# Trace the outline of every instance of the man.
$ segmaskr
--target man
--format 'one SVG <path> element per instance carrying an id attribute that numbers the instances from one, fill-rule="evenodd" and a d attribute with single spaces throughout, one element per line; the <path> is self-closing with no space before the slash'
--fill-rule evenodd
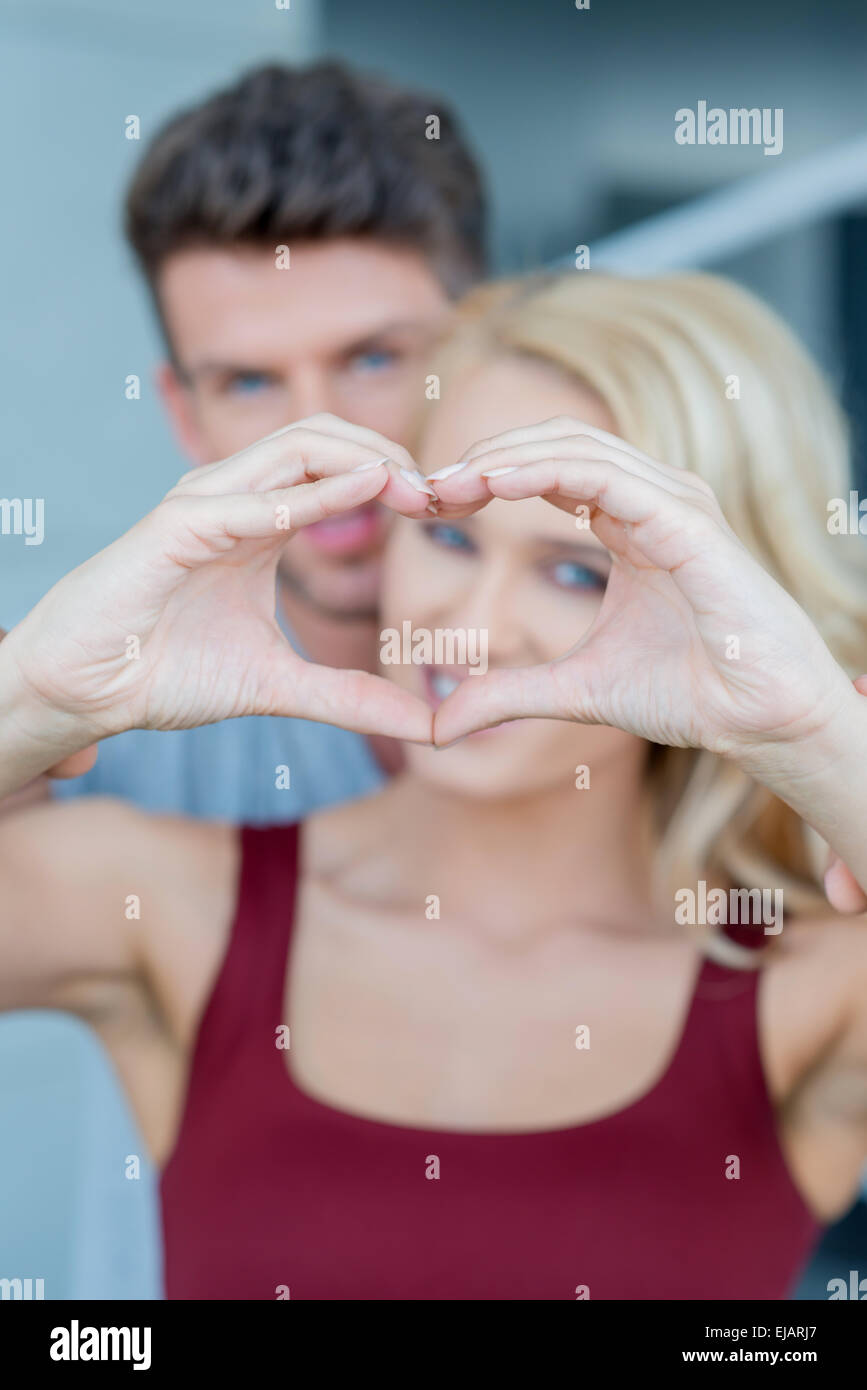
<path id="1" fill-rule="evenodd" d="M 170 121 L 146 152 L 127 197 L 126 230 L 149 287 L 167 347 L 158 385 L 183 450 L 197 466 L 218 460 L 295 421 L 326 410 L 408 444 L 414 415 L 424 400 L 425 362 L 449 320 L 453 301 L 484 271 L 484 199 L 478 170 L 451 115 L 438 99 L 405 91 L 332 63 L 306 68 L 263 67 Z M 110 793 L 153 809 L 252 822 L 301 819 L 320 806 L 372 791 L 396 764 L 397 744 L 302 720 L 255 718 L 174 733 L 135 731 L 99 745 L 54 768 L 56 796 Z M 277 599 L 277 620 L 301 653 L 320 663 L 372 670 L 377 654 L 376 597 L 385 519 L 373 507 L 299 534 L 286 549 Z M 126 1137 L 105 1073 L 91 1053 L 80 1053 L 69 1076 L 91 1103 L 77 1139 L 94 1191 L 80 1201 L 96 1227 L 135 1252 L 123 1289 L 156 1298 L 157 1242 L 153 1192 L 139 1205 L 104 1192 L 107 1156 L 137 1148 L 134 1133 Z M 39 1049 L 41 1032 L 18 1020 L 5 1034 L 8 1052 Z M 102 1239 L 86 1257 L 115 1288 Z M 42 782 L 0 805 L 0 812 L 46 793 Z M 30 1159 L 25 1149 L 18 1158 L 20 1192 Z M 57 1135 L 41 1133 L 42 1147 L 56 1149 Z"/>
<path id="2" fill-rule="evenodd" d="M 167 359 L 157 372 L 160 393 L 182 447 L 194 464 L 204 465 L 226 457 L 290 422 L 326 411 L 410 444 L 413 420 L 424 398 L 426 360 L 449 321 L 453 301 L 484 272 L 485 207 L 480 174 L 451 116 L 440 101 L 328 63 L 304 69 L 265 66 L 168 122 L 147 150 L 126 199 L 126 231 L 148 284 L 166 344 Z M 329 802 L 367 793 L 398 765 L 399 749 L 388 739 L 367 740 L 327 725 L 278 719 L 248 719 L 177 733 L 137 731 L 102 744 L 92 772 L 54 786 L 56 795 L 115 794 L 152 808 L 252 822 L 296 819 Z M 377 580 L 386 524 L 385 510 L 371 506 L 308 529 L 286 549 L 277 601 L 280 626 L 302 654 L 323 664 L 371 670 L 377 661 Z"/>

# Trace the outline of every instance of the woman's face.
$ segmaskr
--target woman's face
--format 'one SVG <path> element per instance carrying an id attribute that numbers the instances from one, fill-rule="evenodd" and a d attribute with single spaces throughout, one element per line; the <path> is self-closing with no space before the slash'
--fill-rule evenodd
<path id="1" fill-rule="evenodd" d="M 457 521 L 397 519 L 387 548 L 381 611 L 383 630 L 427 632 L 434 644 L 437 631 L 462 630 L 475 635 L 477 646 L 468 648 L 470 662 L 487 645 L 487 667 L 522 667 L 545 663 L 566 653 L 590 627 L 600 607 L 610 566 L 609 554 L 588 529 L 576 526 L 576 518 L 539 498 L 515 502 L 493 501 L 471 517 Z M 515 721 L 471 735 L 444 751 L 410 745 L 406 754 L 412 772 L 461 794 L 499 797 L 531 794 L 555 786 L 572 789 L 579 764 L 598 772 L 603 764 L 643 758 L 646 748 L 639 739 L 611 728 L 537 719 Z M 431 408 L 431 420 L 416 455 L 421 470 L 430 473 L 460 460 L 472 444 L 512 428 L 566 415 L 615 433 L 616 425 L 599 399 L 565 376 L 534 361 L 504 358 L 482 366 L 451 387 L 446 400 Z M 403 663 L 382 665 L 384 675 L 437 707 L 459 679 L 482 680 L 465 666 Z"/>

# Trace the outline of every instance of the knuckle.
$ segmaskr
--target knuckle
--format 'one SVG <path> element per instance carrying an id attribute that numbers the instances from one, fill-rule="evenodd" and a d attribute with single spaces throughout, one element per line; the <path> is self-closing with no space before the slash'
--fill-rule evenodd
<path id="1" fill-rule="evenodd" d="M 706 486 L 700 490 L 701 494 L 699 505 L 704 513 L 711 519 L 716 522 L 720 522 L 724 519 L 722 509 L 716 496 L 712 489 Z"/>
<path id="2" fill-rule="evenodd" d="M 410 451 L 403 446 L 386 440 L 385 442 L 389 445 L 389 457 L 411 470 L 415 468 L 415 462 Z M 375 452 L 371 445 L 371 453 Z"/>
<path id="3" fill-rule="evenodd" d="M 313 428 L 308 424 L 293 429 L 292 439 L 286 443 L 291 444 L 291 450 L 286 461 L 294 461 L 301 464 L 307 472 L 316 458 L 321 457 L 326 438 L 322 433 Z"/>
<path id="4" fill-rule="evenodd" d="M 314 429 L 312 420 L 300 423 L 292 428 L 292 438 L 286 441 L 295 449 L 306 447 L 322 436 Z"/>
<path id="5" fill-rule="evenodd" d="M 707 499 L 715 503 L 717 502 L 716 494 L 713 488 L 704 478 L 697 474 L 691 474 L 690 479 L 699 492 Z"/>
<path id="6" fill-rule="evenodd" d="M 468 456 L 477 452 L 488 452 L 499 437 L 500 436 L 491 436 L 477 439 L 467 451 Z"/>
<path id="7" fill-rule="evenodd" d="M 170 493 L 160 502 L 151 515 L 156 521 L 171 523 L 188 519 L 197 507 L 197 499 L 189 494 L 181 493 Z"/>
<path id="8" fill-rule="evenodd" d="M 297 429 L 322 427 L 333 423 L 339 418 L 329 412 L 321 411 L 313 414 L 295 423 L 293 428 Z"/>
<path id="9" fill-rule="evenodd" d="M 198 468 L 193 468 L 179 477 L 172 491 L 183 488 L 198 478 L 199 472 Z"/>

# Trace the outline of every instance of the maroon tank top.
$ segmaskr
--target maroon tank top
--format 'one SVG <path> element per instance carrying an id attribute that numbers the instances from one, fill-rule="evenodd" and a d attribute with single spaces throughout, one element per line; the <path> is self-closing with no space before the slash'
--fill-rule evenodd
<path id="1" fill-rule="evenodd" d="M 423 1129 L 361 1118 L 318 1102 L 295 1085 L 276 1039 L 282 1017 L 298 860 L 296 827 L 242 830 L 242 865 L 236 917 L 221 969 L 199 1025 L 179 1137 L 161 1180 L 166 1292 L 169 1299 L 262 1300 L 280 1299 L 367 1300 L 781 1299 L 788 1295 L 820 1232 L 787 1172 L 758 1049 L 757 972 L 734 970 L 706 960 L 701 967 L 678 1045 L 662 1076 L 641 1099 L 602 1119 L 554 1130 L 524 1133 L 473 1133 Z"/>

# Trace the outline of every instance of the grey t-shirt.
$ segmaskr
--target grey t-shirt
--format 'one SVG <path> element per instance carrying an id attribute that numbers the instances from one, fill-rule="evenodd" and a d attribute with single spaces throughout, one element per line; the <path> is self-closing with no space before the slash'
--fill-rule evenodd
<path id="1" fill-rule="evenodd" d="M 102 742 L 96 766 L 81 778 L 53 782 L 53 794 L 62 798 L 99 794 L 120 796 L 147 810 L 226 820 L 236 823 L 262 824 L 300 820 L 318 808 L 365 795 L 383 784 L 384 778 L 363 737 L 333 727 L 296 719 L 269 717 L 248 717 L 190 730 L 165 732 L 134 730 Z"/>

